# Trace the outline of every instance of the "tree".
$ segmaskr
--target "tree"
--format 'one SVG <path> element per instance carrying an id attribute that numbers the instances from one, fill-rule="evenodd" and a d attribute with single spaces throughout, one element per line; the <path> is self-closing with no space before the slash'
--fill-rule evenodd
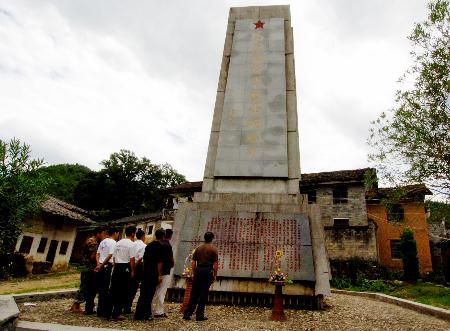
<path id="1" fill-rule="evenodd" d="M 186 181 L 185 177 L 180 174 L 169 165 L 165 164 L 160 165 L 154 164 L 147 158 L 138 158 L 133 152 L 126 150 L 121 150 L 110 155 L 109 159 L 102 161 L 103 168 L 97 173 L 89 176 L 80 182 L 76 190 L 75 199 L 78 205 L 83 208 L 97 211 L 97 214 L 104 219 L 109 219 L 127 216 L 138 213 L 159 210 L 164 207 L 166 198 L 162 191 L 165 188 L 179 184 Z"/>
<path id="2" fill-rule="evenodd" d="M 0 267 L 0 277 L 3 278 L 8 274 L 13 258 L 16 242 L 26 224 L 24 220 L 40 211 L 41 204 L 46 196 L 46 192 L 49 182 L 47 175 L 37 171 L 43 164 L 43 160 L 35 159 L 31 159 L 30 154 L 31 151 L 29 146 L 21 143 L 18 139 L 13 139 L 8 142 L 0 141 Z"/>
<path id="3" fill-rule="evenodd" d="M 94 172 L 85 166 L 78 164 L 59 164 L 57 165 L 53 165 L 39 169 L 39 172 L 46 173 L 51 180 L 48 190 L 49 194 L 69 203 L 75 204 L 75 200 L 74 196 L 76 188 L 81 181 Z"/>
<path id="4" fill-rule="evenodd" d="M 402 233 L 400 237 L 400 250 L 402 258 L 403 263 L 404 275 L 404 280 L 415 281 L 419 278 L 419 263 L 417 255 L 417 247 L 416 242 L 414 239 L 413 232 L 410 228 L 405 228 Z"/>
<path id="5" fill-rule="evenodd" d="M 426 208 L 427 208 L 429 212 L 429 216 L 426 220 L 430 223 L 438 223 L 445 222 L 445 224 L 446 228 L 450 228 L 450 204 L 448 203 L 436 201 L 426 201 Z"/>
<path id="6" fill-rule="evenodd" d="M 396 106 L 387 114 L 383 112 L 377 120 L 372 123 L 368 142 L 373 148 L 374 152 L 369 155 L 369 160 L 375 162 L 381 176 L 390 183 L 396 185 L 414 182 L 423 182 L 433 190 L 449 197 L 450 187 L 450 119 L 449 110 L 450 102 L 449 93 L 450 87 L 449 74 L 450 62 L 449 33 L 450 27 L 449 0 L 435 0 L 428 3 L 429 13 L 427 21 L 416 24 L 412 33 L 409 37 L 413 45 L 412 55 L 414 64 L 400 79 L 403 87 L 396 92 Z"/>

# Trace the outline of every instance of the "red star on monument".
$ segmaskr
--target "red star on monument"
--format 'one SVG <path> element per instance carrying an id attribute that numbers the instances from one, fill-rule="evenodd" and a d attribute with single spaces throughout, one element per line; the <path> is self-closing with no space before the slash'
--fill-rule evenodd
<path id="1" fill-rule="evenodd" d="M 255 25 L 255 29 L 260 29 L 258 28 L 263 29 L 264 29 L 264 26 L 265 22 L 263 22 L 260 20 L 257 21 L 259 22 L 253 23 Z"/>

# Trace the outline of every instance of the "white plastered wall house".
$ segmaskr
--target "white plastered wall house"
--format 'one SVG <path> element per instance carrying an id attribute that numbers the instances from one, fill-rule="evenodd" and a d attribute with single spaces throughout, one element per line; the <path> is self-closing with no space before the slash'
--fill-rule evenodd
<path id="1" fill-rule="evenodd" d="M 72 252 L 78 226 L 94 224 L 94 222 L 87 217 L 87 212 L 82 209 L 58 199 L 50 196 L 42 205 L 42 209 L 40 213 L 33 218 L 25 220 L 25 226 L 23 232 L 17 241 L 15 250 L 26 257 L 28 272 L 33 272 L 33 268 L 37 271 L 43 267 L 47 271 L 62 271 L 67 269 Z"/>

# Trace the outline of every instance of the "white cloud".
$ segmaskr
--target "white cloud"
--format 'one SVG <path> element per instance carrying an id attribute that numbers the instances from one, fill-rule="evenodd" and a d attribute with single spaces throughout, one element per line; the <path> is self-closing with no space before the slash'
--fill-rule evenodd
<path id="1" fill-rule="evenodd" d="M 20 1 L 0 3 L 0 139 L 8 139 L 16 136 L 31 145 L 37 157 L 42 157 L 49 163 L 81 163 L 97 170 L 100 161 L 123 147 L 159 163 L 168 162 L 191 180 L 202 180 L 229 6 L 246 4 L 242 1 L 155 2 L 145 1 L 79 1 Z M 409 45 L 406 38 L 414 21 L 423 20 L 426 9 L 423 1 L 311 1 L 295 2 L 291 7 L 295 38 L 302 171 L 309 172 L 354 168 L 366 166 L 366 140 L 368 123 L 382 111 L 392 106 L 396 80 L 409 64 Z"/>

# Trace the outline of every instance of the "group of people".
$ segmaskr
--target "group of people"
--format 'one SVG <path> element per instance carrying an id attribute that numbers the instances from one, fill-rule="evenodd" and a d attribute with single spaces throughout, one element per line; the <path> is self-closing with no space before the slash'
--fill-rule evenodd
<path id="1" fill-rule="evenodd" d="M 135 226 L 128 226 L 125 230 L 125 238 L 118 240 L 121 231 L 115 227 L 110 227 L 107 231 L 99 227 L 94 230 L 94 235 L 87 240 L 83 250 L 83 269 L 81 273 L 80 289 L 70 310 L 74 312 L 83 312 L 80 305 L 85 302 L 84 315 L 90 315 L 95 314 L 99 317 L 116 320 L 124 320 L 123 314 L 131 314 L 132 304 L 139 288 L 140 292 L 134 315 L 134 320 L 150 320 L 161 317 L 168 317 L 164 307 L 165 296 L 170 282 L 170 272 L 174 265 L 173 251 L 170 242 L 173 233 L 171 229 L 158 229 L 155 233 L 155 239 L 146 246 L 145 241 L 145 233 L 141 229 L 137 230 Z M 182 318 L 189 321 L 195 310 L 197 321 L 202 321 L 207 319 L 204 314 L 209 288 L 216 278 L 218 270 L 218 256 L 217 249 L 212 243 L 214 235 L 211 231 L 204 234 L 205 243 L 195 249 L 192 260 L 193 282 L 190 300 Z M 155 297 L 156 304 L 154 314 L 152 314 L 152 302 Z M 97 311 L 95 311 L 94 299 L 98 295 Z"/>
<path id="2" fill-rule="evenodd" d="M 132 303 L 140 287 L 140 293 L 134 316 L 136 320 L 148 320 L 154 317 L 167 317 L 164 307 L 164 300 L 170 280 L 170 272 L 174 265 L 173 252 L 170 242 L 173 233 L 171 229 L 158 229 L 155 234 L 155 240 L 146 245 L 144 230 L 136 230 L 136 226 L 128 226 L 125 230 L 125 238 L 118 240 L 120 233 L 118 228 L 110 227 L 107 231 L 99 227 L 94 230 L 94 235 L 86 241 L 83 251 L 84 266 L 81 275 L 80 289 L 76 295 L 76 299 L 71 308 L 72 312 L 82 312 L 81 303 L 85 302 L 84 314 L 89 315 L 95 314 L 99 317 L 117 320 L 123 320 L 122 314 L 131 314 Z M 151 311 L 152 303 L 154 296 L 156 301 L 155 314 Z M 97 311 L 94 308 L 94 299 L 98 295 Z"/>

